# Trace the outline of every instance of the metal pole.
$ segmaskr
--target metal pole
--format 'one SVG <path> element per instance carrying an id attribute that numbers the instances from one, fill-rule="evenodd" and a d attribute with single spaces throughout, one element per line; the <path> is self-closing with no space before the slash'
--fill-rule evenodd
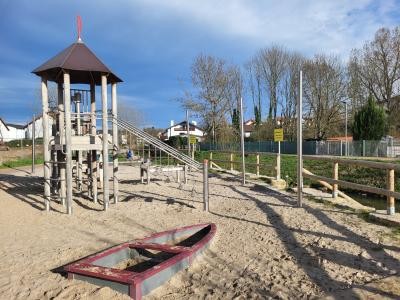
<path id="1" fill-rule="evenodd" d="M 348 141 L 347 134 L 348 136 L 347 129 L 348 118 L 347 113 L 347 100 L 345 103 L 345 135 L 346 141 L 345 156 L 348 156 L 349 155 L 348 146 Z"/>
<path id="2" fill-rule="evenodd" d="M 302 152 L 302 71 L 300 71 L 299 90 L 299 96 L 297 106 L 297 190 L 298 206 L 302 208 L 302 198 L 303 182 L 302 171 L 303 167 Z"/>
<path id="3" fill-rule="evenodd" d="M 190 111 L 186 110 L 186 118 L 187 134 L 187 140 L 188 154 L 189 158 L 191 156 L 190 151 L 190 135 L 189 118 L 189 112 Z"/>
<path id="4" fill-rule="evenodd" d="M 241 143 L 242 161 L 242 173 L 243 173 L 242 183 L 244 186 L 246 182 L 245 175 L 245 160 L 244 141 L 244 128 L 243 121 L 244 123 L 243 116 L 243 104 L 242 97 L 240 97 L 240 125 L 241 139 Z"/>
<path id="5" fill-rule="evenodd" d="M 33 174 L 35 171 L 35 115 L 33 115 L 32 128 L 32 168 L 31 173 Z"/>
<path id="6" fill-rule="evenodd" d="M 101 86 L 102 108 L 102 127 L 103 141 L 102 145 L 103 155 L 103 205 L 105 212 L 109 206 L 109 178 L 108 171 L 109 167 L 108 164 L 108 125 L 107 94 L 107 79 L 106 75 L 101 75 Z"/>
<path id="7" fill-rule="evenodd" d="M 208 160 L 206 159 L 204 159 L 203 164 L 203 210 L 207 212 L 209 211 L 209 198 L 208 179 Z"/>

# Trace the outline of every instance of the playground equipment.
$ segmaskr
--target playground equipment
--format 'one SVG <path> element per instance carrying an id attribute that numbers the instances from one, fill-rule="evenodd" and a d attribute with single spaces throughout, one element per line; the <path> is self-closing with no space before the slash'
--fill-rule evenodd
<path id="1" fill-rule="evenodd" d="M 193 261 L 195 257 L 201 253 L 210 243 L 216 232 L 216 225 L 212 223 L 206 223 L 184 227 L 154 234 L 146 238 L 125 243 L 108 249 L 66 266 L 65 269 L 68 274 L 68 278 L 82 280 L 101 286 L 107 286 L 119 292 L 127 294 L 132 298 L 138 300 L 168 280 L 175 274 L 181 270 L 188 267 Z"/>
<path id="2" fill-rule="evenodd" d="M 45 209 L 49 212 L 51 200 L 56 199 L 66 206 L 67 213 L 72 214 L 73 183 L 73 175 L 75 179 L 75 188 L 79 192 L 87 191 L 87 196 L 97 203 L 98 199 L 98 187 L 103 189 L 103 203 L 104 211 L 108 209 L 110 196 L 109 185 L 110 176 L 113 182 L 113 197 L 114 203 L 118 203 L 118 128 L 124 129 L 149 144 L 173 157 L 194 170 L 200 170 L 203 166 L 188 156 L 169 146 L 126 121 L 118 118 L 117 105 L 117 86 L 122 80 L 109 69 L 83 42 L 80 36 L 80 20 L 78 17 L 78 40 L 55 56 L 31 72 L 41 77 L 44 166 L 44 189 Z M 53 111 L 49 111 L 48 80 L 57 83 L 58 95 L 58 107 Z M 96 86 L 101 86 L 101 111 L 96 110 Z M 56 115 L 56 124 L 49 130 L 49 113 Z M 111 84 L 111 110 L 108 109 L 107 88 Z M 90 89 L 83 89 L 71 88 L 71 84 L 89 85 Z M 112 175 L 109 174 L 109 152 L 112 152 Z M 108 130 L 111 125 L 111 136 Z M 98 160 L 102 156 L 102 163 Z M 101 119 L 101 131 L 99 125 Z"/>

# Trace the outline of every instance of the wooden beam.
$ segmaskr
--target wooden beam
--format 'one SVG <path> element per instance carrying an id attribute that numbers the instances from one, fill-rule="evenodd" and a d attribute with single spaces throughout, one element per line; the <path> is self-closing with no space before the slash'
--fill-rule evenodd
<path id="1" fill-rule="evenodd" d="M 49 128 L 49 120 L 48 115 L 49 111 L 48 88 L 46 79 L 42 77 L 41 82 L 42 104 L 42 119 L 43 137 L 44 165 L 44 179 L 45 181 L 44 186 L 44 190 L 45 210 L 48 211 L 50 210 L 50 191 L 51 193 L 50 184 L 51 186 L 50 177 L 50 164 L 49 162 L 51 158 L 50 156 L 49 141 L 50 143 Z"/>
<path id="2" fill-rule="evenodd" d="M 58 96 L 58 124 L 59 134 L 61 149 L 57 151 L 58 161 L 61 162 L 65 162 L 65 155 L 63 154 L 64 150 L 65 140 L 65 129 L 64 131 L 65 123 L 64 105 L 63 92 L 63 84 L 59 82 L 57 86 Z M 64 163 L 59 166 L 60 190 L 60 197 L 62 205 L 65 206 L 66 196 L 66 164 Z"/>
<path id="3" fill-rule="evenodd" d="M 93 202 L 96 203 L 98 202 L 98 181 L 97 183 L 98 175 L 98 169 L 99 169 L 97 157 L 97 151 L 92 149 L 91 154 L 91 180 L 92 194 Z M 91 111 L 91 136 L 94 140 L 95 139 L 97 135 L 96 128 L 96 115 L 95 88 L 95 84 L 91 82 L 90 87 L 90 93 L 91 103 L 90 107 Z"/>
<path id="4" fill-rule="evenodd" d="M 68 71 L 64 71 L 64 93 L 65 125 L 65 129 L 66 166 L 66 193 L 67 213 L 72 215 L 72 196 L 73 198 L 72 189 L 72 155 L 71 144 L 72 146 L 71 137 L 71 131 L 72 127 L 71 122 L 71 109 L 70 86 L 70 75 Z"/>
<path id="5" fill-rule="evenodd" d="M 400 192 L 397 192 L 384 189 L 375 187 L 372 187 L 360 184 L 354 183 L 349 182 L 341 180 L 337 180 L 323 176 L 315 175 L 308 174 L 303 172 L 303 176 L 317 181 L 323 181 L 327 182 L 331 184 L 337 184 L 344 187 L 371 193 L 395 198 L 400 199 Z"/>
<path id="6" fill-rule="evenodd" d="M 108 158 L 108 120 L 107 97 L 107 77 L 103 74 L 101 77 L 101 85 L 102 107 L 102 122 L 103 144 L 103 205 L 105 212 L 108 208 L 109 204 L 109 191 Z"/>
<path id="7" fill-rule="evenodd" d="M 118 137 L 118 129 L 117 122 L 116 120 L 118 116 L 117 103 L 117 85 L 116 83 L 112 83 L 111 87 L 112 91 L 111 98 L 112 96 L 112 114 L 114 119 L 112 123 L 112 129 L 113 151 L 113 188 L 114 204 L 118 203 L 118 192 L 119 188 L 118 175 L 118 154 L 119 150 Z"/>

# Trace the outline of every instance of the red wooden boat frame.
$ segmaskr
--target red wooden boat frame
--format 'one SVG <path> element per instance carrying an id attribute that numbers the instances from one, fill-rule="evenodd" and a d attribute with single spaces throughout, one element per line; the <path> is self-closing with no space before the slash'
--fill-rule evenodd
<path id="1" fill-rule="evenodd" d="M 216 225 L 213 223 L 207 223 L 188 226 L 153 234 L 145 238 L 124 243 L 105 250 L 68 265 L 64 267 L 69 279 L 77 279 L 86 281 L 97 285 L 110 287 L 120 292 L 128 294 L 132 298 L 137 300 L 165 282 L 176 273 L 181 270 L 188 267 L 196 256 L 202 252 L 209 244 L 216 232 Z M 137 254 L 141 250 L 153 250 L 167 253 L 170 257 L 143 271 L 137 272 L 112 268 L 121 261 L 128 259 Z M 195 236 L 197 234 L 199 239 L 194 242 L 192 246 L 170 245 L 166 243 L 185 237 L 189 238 Z"/>

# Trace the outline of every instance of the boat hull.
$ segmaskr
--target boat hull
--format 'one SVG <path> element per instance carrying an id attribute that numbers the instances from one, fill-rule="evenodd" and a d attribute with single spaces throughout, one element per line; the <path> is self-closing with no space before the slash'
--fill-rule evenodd
<path id="1" fill-rule="evenodd" d="M 119 292 L 130 295 L 132 299 L 139 299 L 168 280 L 179 271 L 188 267 L 196 256 L 200 254 L 210 243 L 216 232 L 216 225 L 211 223 L 188 226 L 157 233 L 145 238 L 124 243 L 105 250 L 68 265 L 64 267 L 69 279 L 76 279 L 86 281 L 101 286 L 107 286 Z M 117 268 L 115 266 L 126 261 L 145 258 L 147 259 L 125 269 Z"/>

